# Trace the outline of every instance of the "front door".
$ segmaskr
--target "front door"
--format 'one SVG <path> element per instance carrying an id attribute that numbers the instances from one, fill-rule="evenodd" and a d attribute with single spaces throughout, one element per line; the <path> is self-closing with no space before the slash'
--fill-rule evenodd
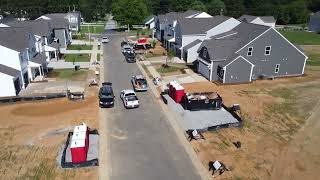
<path id="1" fill-rule="evenodd" d="M 20 80 L 20 78 L 17 78 L 14 82 L 15 89 L 16 91 L 16 95 L 18 95 L 21 89 Z"/>

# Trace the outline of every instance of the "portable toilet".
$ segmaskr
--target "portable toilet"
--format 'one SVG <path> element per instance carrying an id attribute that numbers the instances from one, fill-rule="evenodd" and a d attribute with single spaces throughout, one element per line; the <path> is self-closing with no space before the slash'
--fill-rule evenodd
<path id="1" fill-rule="evenodd" d="M 86 132 L 86 136 L 89 140 L 89 132 L 88 127 L 85 123 L 81 123 L 81 125 L 77 126 L 74 127 L 74 132 L 73 130 L 74 133 L 81 132 Z"/>
<path id="2" fill-rule="evenodd" d="M 71 148 L 72 163 L 79 163 L 86 162 L 87 158 L 87 153 L 85 145 L 85 140 L 73 140 L 75 141 L 71 141 L 71 145 L 70 150 Z"/>
<path id="3" fill-rule="evenodd" d="M 85 142 L 86 153 L 87 151 L 88 153 L 89 145 L 89 140 L 87 136 L 86 137 L 86 132 L 75 132 L 77 133 L 73 133 L 71 140 L 71 141 L 84 140 Z"/>
<path id="4" fill-rule="evenodd" d="M 175 89 L 175 95 L 174 99 L 176 103 L 181 103 L 185 95 L 185 91 L 183 87 L 179 84 L 178 84 Z"/>

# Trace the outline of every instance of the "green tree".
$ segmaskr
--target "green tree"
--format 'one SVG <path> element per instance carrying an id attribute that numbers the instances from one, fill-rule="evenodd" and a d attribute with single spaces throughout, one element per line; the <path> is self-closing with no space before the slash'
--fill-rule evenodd
<path id="1" fill-rule="evenodd" d="M 290 23 L 295 24 L 299 24 L 307 22 L 307 17 L 308 19 L 309 12 L 307 8 L 306 2 L 303 0 L 298 0 L 289 4 L 287 8 L 290 13 L 289 15 L 290 17 Z"/>
<path id="2" fill-rule="evenodd" d="M 222 12 L 222 14 L 226 13 L 226 7 L 223 1 L 219 0 L 212 0 L 208 3 L 207 7 L 208 11 L 209 14 L 214 15 L 220 15 Z"/>
<path id="3" fill-rule="evenodd" d="M 170 50 L 169 50 L 167 54 L 166 62 L 165 63 L 165 67 L 168 67 L 168 60 L 171 61 L 175 56 L 175 55 L 174 51 Z"/>
<path id="4" fill-rule="evenodd" d="M 237 18 L 244 14 L 245 10 L 245 9 L 244 5 L 243 0 L 224 0 L 225 6 L 226 4 L 226 9 L 227 13 L 226 15 L 236 18 Z"/>
<path id="5" fill-rule="evenodd" d="M 190 9 L 194 10 L 203 11 L 207 11 L 207 8 L 206 7 L 201 1 L 197 0 L 195 1 L 193 1 L 190 6 Z"/>
<path id="6" fill-rule="evenodd" d="M 135 24 L 141 24 L 148 14 L 147 6 L 145 5 L 144 0 L 118 0 L 112 4 L 112 13 L 114 17 L 115 20 L 121 24 L 129 26 Z"/>

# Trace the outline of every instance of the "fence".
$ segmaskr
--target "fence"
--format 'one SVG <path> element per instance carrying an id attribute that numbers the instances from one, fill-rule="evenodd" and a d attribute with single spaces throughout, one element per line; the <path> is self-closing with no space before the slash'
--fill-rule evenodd
<path id="1" fill-rule="evenodd" d="M 18 96 L 12 97 L 0 98 L 0 104 L 12 103 L 24 101 L 35 101 L 51 99 L 59 98 L 63 98 L 67 96 L 66 93 L 53 93 L 55 94 L 50 94 L 35 96 Z"/>

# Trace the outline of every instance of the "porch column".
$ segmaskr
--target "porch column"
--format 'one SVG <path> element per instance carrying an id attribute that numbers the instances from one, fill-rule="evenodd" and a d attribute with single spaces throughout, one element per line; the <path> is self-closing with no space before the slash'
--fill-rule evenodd
<path id="1" fill-rule="evenodd" d="M 41 67 L 40 65 L 39 68 L 40 76 L 42 76 L 42 72 Z"/>
<path id="2" fill-rule="evenodd" d="M 58 55 L 57 51 L 53 52 L 55 53 L 55 56 L 58 62 Z"/>

